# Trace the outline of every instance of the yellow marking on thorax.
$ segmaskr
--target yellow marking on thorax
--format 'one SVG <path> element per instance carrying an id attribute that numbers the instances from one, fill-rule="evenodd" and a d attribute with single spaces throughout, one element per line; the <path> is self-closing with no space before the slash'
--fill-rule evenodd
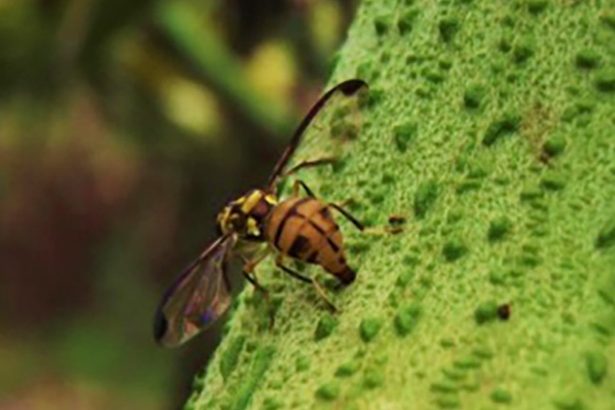
<path id="1" fill-rule="evenodd" d="M 252 193 L 247 197 L 243 197 L 244 201 L 241 207 L 242 212 L 246 213 L 244 214 L 249 214 L 252 209 L 260 201 L 263 196 L 261 191 L 255 191 Z"/>
<path id="2" fill-rule="evenodd" d="M 265 196 L 266 203 L 267 202 L 272 205 L 276 205 L 278 204 L 278 200 L 276 196 L 269 194 Z"/>
<path id="3" fill-rule="evenodd" d="M 226 231 L 226 228 L 227 222 L 230 216 L 231 208 L 227 206 L 218 214 L 217 219 L 218 224 L 220 225 L 223 231 Z"/>
<path id="4" fill-rule="evenodd" d="M 260 230 L 258 227 L 257 221 L 254 218 L 250 217 L 247 220 L 247 229 L 249 234 L 253 236 L 260 236 Z"/>

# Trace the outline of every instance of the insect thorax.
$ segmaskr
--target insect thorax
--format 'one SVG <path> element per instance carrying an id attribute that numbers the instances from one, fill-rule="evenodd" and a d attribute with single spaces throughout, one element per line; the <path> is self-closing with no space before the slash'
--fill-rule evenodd
<path id="1" fill-rule="evenodd" d="M 250 240 L 264 240 L 264 232 L 263 225 L 267 217 L 278 202 L 277 197 L 263 190 L 253 190 L 231 202 L 219 213 L 217 218 L 218 226 L 222 234 L 233 233 L 238 234 L 240 238 Z"/>

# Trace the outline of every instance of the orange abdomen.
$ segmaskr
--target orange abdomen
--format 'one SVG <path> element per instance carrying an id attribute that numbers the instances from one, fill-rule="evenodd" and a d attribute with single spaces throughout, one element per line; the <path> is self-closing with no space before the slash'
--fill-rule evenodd
<path id="1" fill-rule="evenodd" d="M 266 226 L 265 237 L 270 244 L 284 254 L 307 263 L 317 264 L 340 279 L 344 284 L 354 281 L 355 273 L 346 263 L 343 246 L 343 239 L 338 226 L 331 216 L 328 206 L 311 197 L 303 198 L 290 198 L 277 205 L 270 213 Z"/>

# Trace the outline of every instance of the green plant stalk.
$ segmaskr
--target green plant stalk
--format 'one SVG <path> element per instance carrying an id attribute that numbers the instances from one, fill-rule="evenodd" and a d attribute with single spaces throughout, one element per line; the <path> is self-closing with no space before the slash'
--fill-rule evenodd
<path id="1" fill-rule="evenodd" d="M 345 290 L 329 292 L 341 311 L 332 317 L 312 289 L 276 271 L 270 262 L 259 266 L 258 275 L 277 299 L 276 326 L 268 332 L 266 307 L 249 286 L 239 298 L 222 343 L 203 376 L 198 377 L 186 409 L 395 409 L 424 408 L 607 409 L 615 407 L 615 131 L 613 116 L 615 109 L 615 11 L 594 2 L 505 1 L 403 2 L 388 0 L 362 2 L 330 83 L 357 76 L 370 82 L 370 96 L 363 108 L 363 128 L 358 139 L 346 143 L 340 167 L 306 171 L 301 175 L 317 194 L 330 201 L 355 200 L 352 211 L 370 225 L 385 225 L 391 213 L 408 217 L 402 234 L 373 236 L 359 233 L 341 219 L 350 264 L 358 269 L 358 279 Z M 316 132 L 297 154 L 302 158 L 332 137 Z M 506 303 L 511 311 L 507 320 L 502 312 Z M 321 275 L 316 267 L 307 272 Z"/>
<path id="2" fill-rule="evenodd" d="M 255 125 L 276 135 L 284 135 L 291 129 L 289 116 L 284 108 L 274 103 L 262 104 L 263 96 L 259 95 L 248 82 L 239 62 L 223 45 L 224 43 L 207 21 L 199 18 L 199 14 L 186 2 L 177 1 L 175 2 L 161 2 L 156 11 L 157 21 L 161 28 L 177 48 L 195 68 L 196 72 L 212 86 L 214 90 L 230 102 Z"/>

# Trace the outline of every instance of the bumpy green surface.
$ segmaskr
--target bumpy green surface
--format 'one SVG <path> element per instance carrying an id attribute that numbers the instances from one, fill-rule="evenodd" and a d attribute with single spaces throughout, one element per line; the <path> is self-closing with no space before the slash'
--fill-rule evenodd
<path id="1" fill-rule="evenodd" d="M 250 288 L 242 294 L 228 326 L 228 333 L 203 378 L 198 378 L 187 409 L 396 409 L 455 408 L 478 409 L 615 409 L 615 8 L 602 1 L 428 1 L 376 0 L 362 3 L 330 83 L 358 75 L 371 83 L 370 98 L 364 108 L 364 125 L 359 138 L 346 143 L 341 166 L 303 172 L 302 176 L 320 196 L 335 201 L 355 199 L 354 213 L 372 225 L 385 225 L 390 214 L 406 215 L 405 231 L 398 235 L 362 235 L 341 219 L 351 264 L 359 269 L 356 282 L 346 290 L 329 292 L 341 311 L 333 320 L 312 289 L 275 271 L 269 262 L 259 266 L 259 276 L 279 301 L 274 331 L 268 332 L 266 307 Z M 298 155 L 305 155 L 329 136 L 317 134 L 315 143 L 303 146 Z M 510 303 L 510 319 L 497 318 L 497 306 Z"/>

